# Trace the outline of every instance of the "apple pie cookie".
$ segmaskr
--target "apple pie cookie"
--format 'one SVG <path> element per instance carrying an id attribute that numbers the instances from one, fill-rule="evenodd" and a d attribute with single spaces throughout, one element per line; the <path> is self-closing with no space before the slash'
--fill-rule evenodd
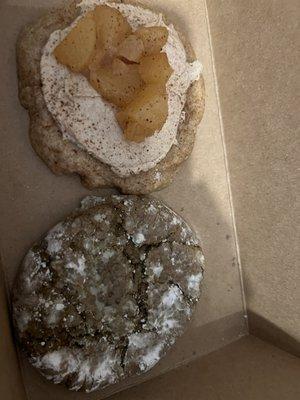
<path id="1" fill-rule="evenodd" d="M 32 144 L 37 153 L 55 173 L 78 173 L 84 184 L 90 188 L 106 186 L 116 187 L 125 193 L 142 194 L 162 188 L 171 182 L 178 167 L 191 153 L 194 143 L 196 131 L 204 110 L 204 88 L 201 63 L 196 59 L 188 40 L 162 14 L 133 1 L 84 0 L 72 3 L 65 8 L 53 11 L 23 30 L 18 43 L 19 94 L 23 106 L 28 109 L 30 117 L 30 136 Z"/>

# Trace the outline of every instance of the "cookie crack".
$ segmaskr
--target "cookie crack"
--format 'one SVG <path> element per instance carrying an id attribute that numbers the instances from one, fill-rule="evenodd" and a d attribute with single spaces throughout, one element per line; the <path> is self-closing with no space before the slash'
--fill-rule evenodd
<path id="1" fill-rule="evenodd" d="M 120 361 L 120 365 L 124 373 L 125 371 L 125 360 L 129 344 L 129 340 L 127 335 L 126 337 L 123 338 L 123 343 L 120 347 L 121 355 Z"/>
<path id="2" fill-rule="evenodd" d="M 171 288 L 172 285 L 177 287 L 180 291 L 183 296 L 183 297 L 188 303 L 189 304 L 191 305 L 193 302 L 190 296 L 188 296 L 182 288 L 180 284 L 172 280 L 170 280 L 169 279 L 168 284 Z"/>
<path id="3" fill-rule="evenodd" d="M 147 303 L 148 295 L 147 291 L 149 284 L 147 281 L 146 276 L 145 270 L 146 268 L 144 262 L 139 264 L 141 276 L 141 282 L 139 286 L 138 287 L 138 298 L 137 303 L 139 310 L 140 317 L 138 327 L 139 330 L 143 330 L 143 326 L 148 320 L 148 310 Z"/>

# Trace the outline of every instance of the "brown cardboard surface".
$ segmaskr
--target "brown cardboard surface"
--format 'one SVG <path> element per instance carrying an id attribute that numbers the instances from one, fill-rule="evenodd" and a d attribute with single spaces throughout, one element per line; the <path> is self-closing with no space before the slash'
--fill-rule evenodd
<path id="1" fill-rule="evenodd" d="M 299 232 L 300 221 L 299 202 L 299 125 L 299 1 L 245 0 L 208 0 L 209 20 L 215 58 L 231 182 L 245 284 L 245 290 L 251 331 L 298 354 L 300 350 L 299 307 L 300 303 Z"/>
<path id="2" fill-rule="evenodd" d="M 203 287 L 203 294 L 193 320 L 185 334 L 160 364 L 147 376 L 139 378 L 139 381 L 159 374 L 223 346 L 244 335 L 247 331 L 239 267 L 239 259 L 236 242 L 221 125 L 206 17 L 204 0 L 191 0 L 183 2 L 158 0 L 154 1 L 146 0 L 145 4 L 158 5 L 188 33 L 199 58 L 203 62 L 207 96 L 207 103 L 204 119 L 200 127 L 193 155 L 181 170 L 172 186 L 155 195 L 165 201 L 185 218 L 199 234 L 202 239 L 206 260 L 205 281 Z M 0 168 L 1 191 L 0 201 L 1 217 L 0 233 L 1 241 L 1 251 L 7 281 L 12 284 L 18 265 L 29 246 L 45 232 L 77 206 L 81 197 L 91 193 L 80 185 L 79 179 L 73 176 L 55 177 L 38 158 L 31 148 L 27 134 L 28 126 L 27 113 L 21 108 L 17 96 L 17 84 L 15 60 L 15 43 L 20 28 L 27 22 L 41 14 L 49 1 L 1 0 L 0 18 L 2 33 L 0 39 L 2 55 L 0 60 L 1 84 L 0 116 L 1 124 L 1 143 Z M 64 387 L 51 385 L 44 380 L 24 361 L 22 365 L 25 384 L 29 400 L 42 399 L 82 398 L 82 394 L 69 393 Z M 101 399 L 101 394 L 97 393 L 84 397 Z"/>
<path id="3" fill-rule="evenodd" d="M 252 336 L 248 336 L 194 362 L 170 372 L 160 377 L 111 397 L 110 400 L 214 400 L 293 400 L 300 398 L 300 383 L 299 379 L 300 369 L 300 360 L 285 352 Z"/>
<path id="4" fill-rule="evenodd" d="M 12 334 L 8 306 L 8 300 L 6 296 L 6 290 L 1 260 L 0 258 L 0 310 L 1 308 L 0 317 L 0 369 L 0 390 L 2 398 L 6 400 L 25 400 L 26 397 L 22 379 L 19 367 L 15 345 Z"/>

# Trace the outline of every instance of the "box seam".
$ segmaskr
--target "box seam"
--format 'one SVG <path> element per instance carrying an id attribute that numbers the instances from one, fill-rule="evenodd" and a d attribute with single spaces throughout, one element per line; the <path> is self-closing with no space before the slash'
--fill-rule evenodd
<path id="1" fill-rule="evenodd" d="M 249 334 L 249 328 L 247 306 L 243 273 L 241 261 L 241 257 L 238 236 L 236 224 L 236 220 L 233 202 L 233 197 L 231 187 L 231 181 L 230 177 L 228 160 L 227 156 L 227 152 L 222 115 L 222 111 L 219 92 L 215 61 L 210 26 L 207 3 L 207 0 L 204 0 L 205 12 L 205 16 L 209 41 L 209 47 L 211 55 L 212 65 L 212 71 L 214 78 L 215 85 L 214 86 L 218 107 L 218 116 L 220 125 L 221 137 L 222 144 L 224 157 L 224 163 L 226 174 L 228 196 L 229 200 L 229 204 L 232 220 L 235 248 L 238 265 L 241 294 L 243 306 L 245 323 Z"/>

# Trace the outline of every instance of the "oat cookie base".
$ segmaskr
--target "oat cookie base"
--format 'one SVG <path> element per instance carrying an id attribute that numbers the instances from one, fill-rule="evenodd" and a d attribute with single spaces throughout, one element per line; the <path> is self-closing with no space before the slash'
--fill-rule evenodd
<path id="1" fill-rule="evenodd" d="M 181 163 L 188 158 L 193 149 L 197 128 L 203 116 L 205 104 L 205 93 L 203 77 L 191 85 L 188 91 L 187 99 L 184 109 L 186 118 L 179 127 L 177 137 L 178 145 L 173 145 L 166 157 L 153 168 L 148 171 L 126 177 L 120 177 L 108 166 L 67 140 L 63 139 L 62 134 L 48 111 L 42 94 L 40 76 L 40 64 L 41 50 L 54 30 L 66 28 L 78 15 L 75 1 L 60 9 L 53 10 L 32 24 L 25 27 L 20 34 L 17 46 L 17 55 L 19 86 L 19 97 L 22 104 L 29 112 L 30 122 L 29 134 L 32 146 L 39 156 L 55 174 L 78 174 L 81 178 L 83 184 L 90 189 L 105 187 L 115 187 L 124 193 L 131 194 L 146 194 L 162 188 L 171 183 Z M 188 61 L 192 62 L 196 59 L 193 49 L 185 36 L 180 34 L 181 39 L 185 47 Z M 122 1 L 127 3 L 143 5 L 133 1 Z"/>

